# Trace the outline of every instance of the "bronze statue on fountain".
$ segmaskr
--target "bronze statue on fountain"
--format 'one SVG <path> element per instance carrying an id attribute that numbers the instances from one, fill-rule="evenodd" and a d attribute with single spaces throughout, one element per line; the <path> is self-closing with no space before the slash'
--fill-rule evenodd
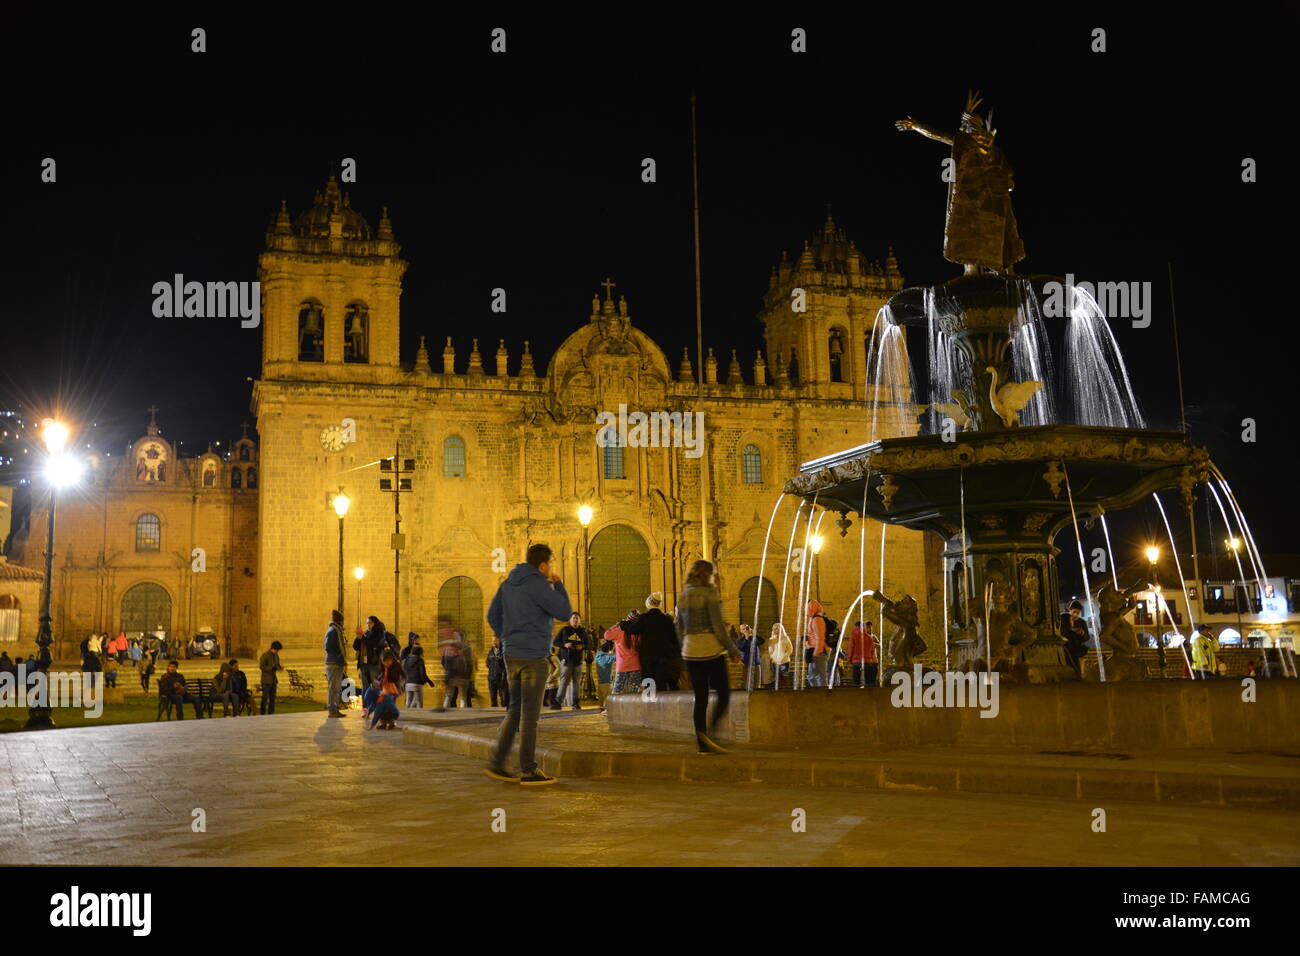
<path id="1" fill-rule="evenodd" d="M 936 286 L 905 288 L 891 299 L 881 318 L 898 326 L 941 330 L 959 379 L 948 395 L 931 398 L 960 431 L 889 437 L 803 464 L 784 489 L 840 514 L 842 528 L 850 513 L 943 536 L 949 603 L 950 666 L 965 669 L 988 667 L 983 629 L 989 627 L 994 668 L 1032 683 L 1078 679 L 1057 628 L 1059 599 L 1056 534 L 1073 523 L 1088 526 L 1106 512 L 1132 506 L 1158 490 L 1178 488 L 1185 508 L 1191 508 L 1194 486 L 1208 476 L 1209 456 L 1181 432 L 1048 421 L 1034 399 L 1050 383 L 1015 380 L 1013 343 L 1018 332 L 1039 313 L 1030 307 L 1054 276 L 1017 276 L 1013 269 L 1025 254 L 1011 205 L 1013 178 L 989 120 L 975 113 L 981 98 L 969 96 L 957 133 L 946 135 L 909 118 L 895 125 L 952 145 L 952 162 L 943 256 L 963 266 L 963 275 Z M 1116 666 L 1106 669 L 1133 679 L 1123 626 L 1103 616 Z M 987 618 L 979 606 L 989 584 L 996 584 Z M 1027 426 L 1020 418 L 1027 407 L 1038 408 Z"/>
<path id="2" fill-rule="evenodd" d="M 896 672 L 903 672 L 911 678 L 914 674 L 914 665 L 918 657 L 926 651 L 928 645 L 919 633 L 919 610 L 915 598 L 906 594 L 896 602 L 877 591 L 868 591 L 867 594 L 881 605 L 883 616 L 897 627 L 888 644 L 889 665 L 882 674 L 881 685 L 886 687 Z M 932 669 L 923 667 L 923 672 Z"/>
<path id="3" fill-rule="evenodd" d="M 1119 591 L 1111 583 L 1103 584 L 1095 593 L 1101 626 L 1097 638 L 1097 647 L 1110 649 L 1103 662 L 1106 681 L 1129 680 L 1145 680 L 1149 677 L 1147 666 L 1137 658 L 1138 643 L 1135 630 L 1125 615 L 1134 608 L 1133 594 L 1145 586 L 1140 582 L 1123 591 Z M 1083 677 L 1087 680 L 1100 680 L 1100 670 L 1096 657 L 1087 657 L 1084 663 Z"/>

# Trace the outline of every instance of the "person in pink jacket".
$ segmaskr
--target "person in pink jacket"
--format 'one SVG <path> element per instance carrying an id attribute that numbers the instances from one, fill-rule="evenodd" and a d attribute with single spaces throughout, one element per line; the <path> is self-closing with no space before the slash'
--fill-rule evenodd
<path id="1" fill-rule="evenodd" d="M 607 630 L 604 635 L 604 639 L 613 643 L 616 657 L 615 678 L 612 690 L 613 694 L 639 691 L 641 681 L 640 636 L 626 632 L 623 627 L 624 622 L 635 620 L 639 612 L 632 609 L 625 620 Z"/>

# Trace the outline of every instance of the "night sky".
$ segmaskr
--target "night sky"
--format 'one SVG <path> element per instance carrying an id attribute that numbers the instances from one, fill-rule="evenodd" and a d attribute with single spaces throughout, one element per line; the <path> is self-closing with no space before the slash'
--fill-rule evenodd
<path id="1" fill-rule="evenodd" d="M 526 337 L 541 368 L 562 339 L 585 322 L 598 282 L 611 275 L 638 325 L 663 345 L 675 369 L 683 346 L 694 347 L 689 94 L 699 96 L 705 338 L 725 368 L 733 347 L 748 370 L 762 335 L 756 316 L 772 264 L 818 230 L 828 210 L 870 259 L 893 247 L 908 285 L 946 280 L 958 271 L 941 257 L 946 188 L 937 175 L 946 147 L 892 127 L 904 115 L 944 128 L 955 127 L 968 87 L 982 90 L 1016 177 L 1015 209 L 1028 254 L 1018 271 L 1154 284 L 1151 328 L 1112 323 L 1150 426 L 1177 428 L 1179 413 L 1167 265 L 1173 263 L 1189 428 L 1231 478 L 1265 552 L 1297 550 L 1292 474 L 1295 339 L 1290 280 L 1295 268 L 1296 191 L 1285 149 L 1294 138 L 1295 9 L 1163 22 L 1104 12 L 1016 16 L 999 7 L 923 8 L 915 21 L 890 20 L 873 5 L 771 18 L 746 12 L 665 14 L 656 9 L 594 15 L 491 12 L 408 19 L 407 11 L 336 18 L 318 6 L 285 23 L 262 9 L 241 18 L 172 12 L 89 16 L 27 3 L 5 11 L 0 56 L 6 124 L 0 403 L 96 423 L 114 454 L 143 430 L 152 403 L 165 433 L 191 453 L 238 436 L 260 360 L 261 330 L 242 330 L 237 319 L 154 319 L 151 286 L 179 272 L 199 281 L 253 280 L 266 229 L 283 197 L 297 216 L 345 156 L 357 159 L 359 183 L 344 187 L 373 225 L 386 204 L 409 266 L 402 301 L 403 360 L 425 334 L 435 363 L 448 333 L 465 356 L 472 327 L 486 356 L 504 336 L 515 360 Z M 507 316 L 489 312 L 489 291 L 500 285 L 510 294 Z M 1089 53 L 1091 28 L 1107 28 L 1109 53 Z M 489 31 L 506 27 L 509 53 L 489 53 Z M 808 29 L 809 53 L 789 52 L 792 27 Z M 208 53 L 190 53 L 192 27 L 208 29 Z M 1258 160 L 1260 182 L 1241 183 L 1242 158 Z M 1257 419 L 1259 443 L 1240 442 L 1242 418 Z M 39 181 L 44 156 L 58 160 L 57 184 Z M 640 160 L 657 159 L 658 183 L 641 183 Z M 1127 535 L 1139 539 L 1155 517 L 1144 509 Z"/>

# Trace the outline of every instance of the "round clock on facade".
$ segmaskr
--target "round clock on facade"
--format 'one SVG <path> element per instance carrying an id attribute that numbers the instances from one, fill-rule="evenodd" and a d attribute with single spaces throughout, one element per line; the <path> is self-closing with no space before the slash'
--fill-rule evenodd
<path id="1" fill-rule="evenodd" d="M 338 425 L 331 425 L 323 429 L 320 434 L 320 441 L 323 447 L 328 450 L 337 452 L 342 450 L 345 445 L 344 437 L 342 428 Z"/>

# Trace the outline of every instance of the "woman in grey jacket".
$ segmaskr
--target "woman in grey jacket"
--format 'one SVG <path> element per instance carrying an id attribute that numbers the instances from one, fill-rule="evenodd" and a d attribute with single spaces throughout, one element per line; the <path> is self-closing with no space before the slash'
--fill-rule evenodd
<path id="1" fill-rule="evenodd" d="M 723 620 L 715 567 L 710 561 L 699 560 L 695 562 L 686 580 L 686 586 L 679 596 L 676 609 L 676 627 L 682 642 L 682 656 L 686 664 L 694 693 L 694 724 L 699 752 L 703 754 L 728 752 L 711 739 L 710 734 L 724 716 L 729 703 L 729 683 L 726 662 L 728 656 L 737 661 L 741 659 L 739 649 L 729 635 Z M 718 705 L 711 722 L 706 723 L 709 689 L 718 693 Z"/>

